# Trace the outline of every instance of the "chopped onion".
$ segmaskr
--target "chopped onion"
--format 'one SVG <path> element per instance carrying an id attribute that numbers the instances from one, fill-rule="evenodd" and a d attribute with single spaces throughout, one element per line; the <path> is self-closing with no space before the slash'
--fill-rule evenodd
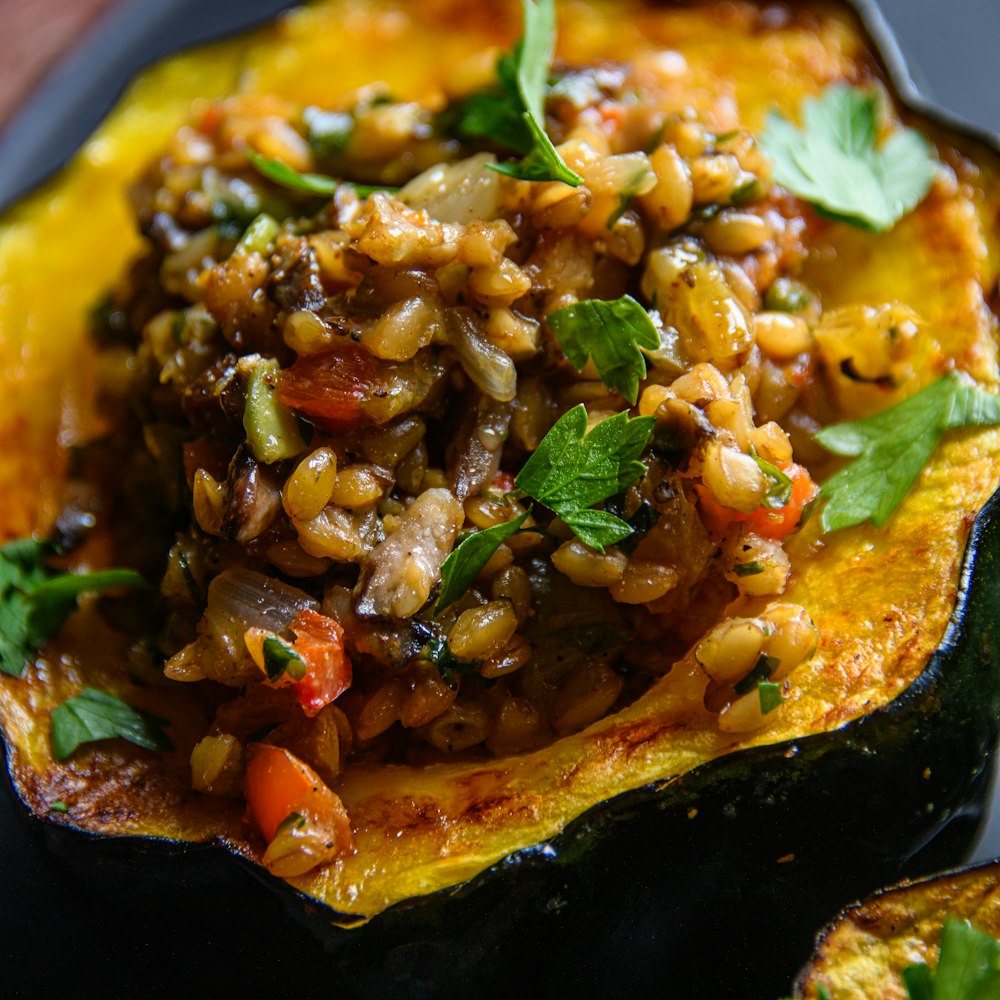
<path id="1" fill-rule="evenodd" d="M 303 609 L 319 610 L 319 604 L 305 592 L 257 572 L 243 568 L 227 569 L 213 579 L 209 586 L 205 620 L 224 643 L 231 648 L 242 647 L 244 632 L 251 627 L 257 627 L 278 633 L 287 627 Z"/>
<path id="2" fill-rule="evenodd" d="M 477 387 L 494 399 L 503 402 L 511 401 L 516 394 L 517 378 L 516 367 L 509 356 L 489 342 L 470 309 L 457 308 L 446 310 L 446 328 L 449 342 L 454 349 L 465 372 Z"/>
<path id="3" fill-rule="evenodd" d="M 441 222 L 466 224 L 475 220 L 491 220 L 496 218 L 501 208 L 500 175 L 487 167 L 496 161 L 495 155 L 482 153 L 452 164 L 439 164 L 414 177 L 399 191 L 399 199 L 412 208 L 425 209 L 431 217 Z"/>

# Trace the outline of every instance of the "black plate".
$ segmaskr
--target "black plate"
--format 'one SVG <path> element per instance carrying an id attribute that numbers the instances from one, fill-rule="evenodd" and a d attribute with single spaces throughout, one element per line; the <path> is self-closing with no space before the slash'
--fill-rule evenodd
<path id="1" fill-rule="evenodd" d="M 137 857 L 132 883 L 123 887 L 119 868 L 109 868 L 107 893 L 100 891 L 107 852 L 80 839 L 70 865 L 61 853 L 45 848 L 55 834 L 27 816 L 4 782 L 0 783 L 0 994 L 8 998 L 73 997 L 337 997 L 326 954 L 271 893 L 263 892 L 235 863 L 225 897 L 205 898 L 194 859 L 183 884 L 149 885 L 157 865 L 145 869 Z M 0 137 L 0 205 L 7 204 L 63 164 L 109 110 L 130 77 L 143 66 L 169 52 L 258 23 L 289 5 L 279 0 L 133 0 L 104 19 L 53 72 Z M 996 54 L 1000 49 L 1000 8 L 995 0 L 882 0 L 881 6 L 902 47 L 922 91 L 952 113 L 988 131 L 1000 133 Z M 1000 856 L 1000 809 L 996 807 L 975 859 Z M 669 996 L 668 984 L 650 984 L 649 996 Z M 804 956 L 790 956 L 789 984 L 796 965 Z"/>

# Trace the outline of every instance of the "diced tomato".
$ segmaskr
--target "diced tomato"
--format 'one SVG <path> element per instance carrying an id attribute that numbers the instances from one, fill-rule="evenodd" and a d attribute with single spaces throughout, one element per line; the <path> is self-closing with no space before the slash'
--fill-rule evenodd
<path id="1" fill-rule="evenodd" d="M 619 103 L 615 101 L 603 101 L 598 107 L 598 111 L 607 133 L 611 134 L 620 130 L 624 122 L 625 112 L 623 106 Z"/>
<path id="2" fill-rule="evenodd" d="M 350 825 L 346 810 L 341 800 L 322 780 L 314 770 L 284 748 L 269 744 L 250 744 L 245 784 L 248 817 L 269 843 L 273 840 L 280 825 L 291 816 L 297 814 L 324 830 L 341 850 L 351 847 Z"/>
<path id="3" fill-rule="evenodd" d="M 338 621 L 308 609 L 300 612 L 290 627 L 296 638 L 291 646 L 306 664 L 306 673 L 302 680 L 292 683 L 290 687 L 308 717 L 312 717 L 346 690 L 352 683 L 352 664 L 344 648 L 343 629 Z"/>
<path id="4" fill-rule="evenodd" d="M 754 532 L 763 537 L 780 541 L 798 528 L 804 507 L 819 494 L 819 490 L 804 467 L 791 463 L 780 470 L 792 480 L 791 492 L 787 504 L 777 508 L 762 506 L 748 514 L 720 505 L 708 488 L 701 484 L 695 486 L 699 501 L 703 523 L 713 534 L 722 535 L 735 523 L 747 523 Z"/>
<path id="5" fill-rule="evenodd" d="M 501 470 L 497 472 L 491 485 L 492 490 L 504 493 L 509 493 L 515 489 L 515 475 Z"/>
<path id="6" fill-rule="evenodd" d="M 221 105 L 217 103 L 212 103 L 203 112 L 198 121 L 198 128 L 203 133 L 210 136 L 214 134 L 222 120 L 223 114 Z"/>
<path id="7" fill-rule="evenodd" d="M 376 362 L 370 353 L 361 347 L 351 344 L 315 354 L 300 356 L 291 367 L 282 373 L 279 396 L 282 403 L 321 423 L 330 430 L 347 430 L 364 418 L 363 402 L 378 391 Z"/>

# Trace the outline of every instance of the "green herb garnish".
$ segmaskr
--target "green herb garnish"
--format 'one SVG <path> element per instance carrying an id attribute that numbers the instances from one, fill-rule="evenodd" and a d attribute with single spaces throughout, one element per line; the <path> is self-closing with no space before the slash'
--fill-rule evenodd
<path id="1" fill-rule="evenodd" d="M 768 655 L 762 654 L 751 671 L 733 686 L 734 691 L 738 696 L 748 693 L 770 678 L 780 662 L 777 658 Z"/>
<path id="2" fill-rule="evenodd" d="M 76 607 L 79 594 L 119 587 L 146 587 L 146 582 L 140 574 L 128 569 L 111 569 L 90 573 L 54 573 L 44 564 L 44 559 L 53 554 L 53 546 L 31 539 L 19 539 L 0 547 L 0 671 L 15 677 L 20 676 L 36 650 L 54 637 L 68 616 Z"/>
<path id="3" fill-rule="evenodd" d="M 523 0 L 524 35 L 511 54 L 501 57 L 497 65 L 498 89 L 473 94 L 462 103 L 454 116 L 453 131 L 464 137 L 484 138 L 499 142 L 521 154 L 523 158 L 515 163 L 490 164 L 491 169 L 519 179 L 538 181 L 559 181 L 576 187 L 583 179 L 566 165 L 545 132 L 544 106 L 554 46 L 556 21 L 554 0 Z"/>
<path id="4" fill-rule="evenodd" d="M 443 637 L 438 636 L 428 641 L 422 651 L 425 657 L 436 666 L 442 679 L 450 685 L 458 674 L 478 673 L 478 664 L 458 659 L 451 651 Z"/>
<path id="5" fill-rule="evenodd" d="M 904 127 L 894 132 L 879 148 L 877 144 L 877 95 L 841 83 L 828 88 L 820 98 L 806 101 L 803 108 L 804 127 L 800 130 L 778 113 L 772 113 L 759 142 L 774 163 L 774 178 L 788 190 L 812 203 L 826 216 L 877 232 L 889 230 L 900 218 L 915 207 L 926 195 L 937 169 L 927 140 L 916 131 Z"/>
<path id="6" fill-rule="evenodd" d="M 776 709 L 783 703 L 784 699 L 781 690 L 781 685 L 777 683 L 765 681 L 761 681 L 757 686 L 760 709 L 762 715 L 768 714 Z"/>
<path id="7" fill-rule="evenodd" d="M 761 457 L 751 445 L 751 453 L 759 468 L 771 484 L 763 498 L 763 506 L 772 509 L 780 509 L 786 507 L 790 500 L 793 488 L 793 483 L 790 477 L 776 466 Z"/>
<path id="8" fill-rule="evenodd" d="M 646 375 L 646 361 L 640 349 L 657 350 L 660 345 L 659 335 L 647 311 L 630 295 L 613 301 L 587 300 L 564 307 L 548 315 L 546 321 L 569 360 L 578 370 L 582 370 L 591 357 L 604 384 L 620 393 L 632 404 L 636 404 L 639 381 Z"/>
<path id="9" fill-rule="evenodd" d="M 752 561 L 744 563 L 738 563 L 734 565 L 733 570 L 737 577 L 741 577 L 757 575 L 765 571 L 765 567 L 760 561 Z"/>
<path id="10" fill-rule="evenodd" d="M 434 614 L 438 614 L 467 592 L 472 583 L 500 545 L 522 528 L 531 511 L 527 511 L 518 518 L 474 533 L 465 538 L 447 557 L 441 567 L 441 587 Z"/>
<path id="11" fill-rule="evenodd" d="M 138 746 L 153 750 L 172 750 L 172 744 L 163 732 L 165 721 L 145 712 L 139 711 L 116 697 L 91 687 L 85 687 L 80 694 L 64 702 L 53 710 L 51 716 L 51 741 L 53 753 L 57 760 L 64 760 L 82 745 L 109 738 L 120 737 Z"/>
<path id="12" fill-rule="evenodd" d="M 631 418 L 623 412 L 601 422 L 587 434 L 587 410 L 580 404 L 563 415 L 545 436 L 515 479 L 515 483 L 524 493 L 555 512 L 583 542 L 599 551 L 629 536 L 633 531 L 624 521 L 608 512 L 589 509 L 594 505 L 616 495 L 637 480 L 647 470 L 638 460 L 649 440 L 656 420 L 652 416 Z"/>
<path id="13" fill-rule="evenodd" d="M 655 421 L 653 417 L 630 418 L 623 411 L 597 425 L 590 433 L 586 433 L 587 413 L 582 403 L 564 414 L 543 438 L 514 481 L 521 492 L 554 511 L 582 541 L 599 551 L 634 534 L 632 526 L 609 512 L 589 509 L 593 505 L 615 496 L 645 473 L 645 466 L 637 460 L 647 444 Z M 445 560 L 441 569 L 442 585 L 434 613 L 438 614 L 463 595 L 499 546 L 517 532 L 523 529 L 529 510 L 518 518 L 469 535 Z M 639 518 L 644 525 L 650 516 L 646 512 Z"/>
<path id="14" fill-rule="evenodd" d="M 869 519 L 877 526 L 882 525 L 895 510 L 934 451 L 942 435 L 948 430 L 1000 424 L 1000 397 L 976 387 L 967 376 L 951 373 L 902 402 L 868 418 L 830 426 L 815 435 L 820 444 L 831 453 L 856 458 L 823 484 L 821 496 L 825 501 L 821 522 L 824 531 L 828 532 L 859 524 Z"/>
<path id="15" fill-rule="evenodd" d="M 355 129 L 354 117 L 348 112 L 327 111 L 311 105 L 304 110 L 302 118 L 308 130 L 308 140 L 313 151 L 321 157 L 345 152 L 349 146 Z"/>
<path id="16" fill-rule="evenodd" d="M 339 186 L 344 185 L 354 188 L 360 197 L 366 197 L 377 191 L 395 190 L 385 185 L 367 185 L 341 180 L 322 174 L 300 172 L 280 160 L 264 156 L 253 150 L 247 150 L 247 156 L 250 163 L 262 176 L 281 186 L 304 193 L 327 198 L 332 197 Z"/>
<path id="17" fill-rule="evenodd" d="M 941 938 L 938 963 L 933 973 L 926 964 L 910 966 L 903 971 L 902 976 L 911 1000 L 1000 1000 L 1000 943 L 990 935 L 972 926 L 969 922 L 949 916 L 945 922 Z"/>
<path id="18" fill-rule="evenodd" d="M 276 636 L 269 636 L 263 640 L 262 648 L 265 670 L 269 680 L 276 680 L 286 675 L 293 681 L 301 681 L 305 676 L 307 671 L 305 662 L 301 655 L 292 647 Z"/>
<path id="19" fill-rule="evenodd" d="M 49 807 L 53 812 L 64 813 L 68 812 L 68 805 L 62 800 L 55 800 L 49 804 Z"/>

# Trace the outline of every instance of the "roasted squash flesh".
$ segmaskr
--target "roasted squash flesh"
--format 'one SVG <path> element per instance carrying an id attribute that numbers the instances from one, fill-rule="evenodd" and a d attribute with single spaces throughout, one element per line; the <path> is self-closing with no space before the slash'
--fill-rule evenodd
<path id="1" fill-rule="evenodd" d="M 338 790 L 351 816 L 356 852 L 290 882 L 352 923 L 373 917 L 394 904 L 465 883 L 509 856 L 552 839 L 575 819 L 621 793 L 674 778 L 750 747 L 779 744 L 833 730 L 888 704 L 920 676 L 941 641 L 957 598 L 961 565 L 972 522 L 1000 481 L 1000 430 L 978 429 L 949 436 L 889 523 L 824 535 L 815 517 L 786 545 L 794 571 L 784 599 L 807 607 L 820 633 L 819 652 L 796 674 L 796 689 L 774 724 L 744 738 L 720 732 L 704 708 L 706 679 L 691 653 L 629 707 L 539 751 L 493 760 L 418 767 L 358 765 L 344 773 Z M 6 445 L 0 530 L 8 538 L 46 529 L 57 514 L 68 448 L 96 430 L 92 403 L 96 362 L 85 336 L 85 314 L 138 249 L 122 193 L 149 155 L 191 115 L 192 103 L 234 93 L 276 93 L 300 103 L 325 103 L 378 77 L 397 93 L 423 98 L 441 89 L 441 69 L 486 46 L 510 44 L 519 30 L 519 9 L 512 2 L 471 8 L 449 0 L 404 7 L 374 2 L 362 6 L 334 0 L 293 12 L 272 28 L 169 61 L 146 73 L 65 174 L 7 214 L 0 228 L 0 437 Z M 249 859 L 260 860 L 260 845 L 248 835 L 239 805 L 191 792 L 188 758 L 210 723 L 199 700 L 182 691 L 130 684 L 120 669 L 121 642 L 85 610 L 20 680 L 0 675 L 0 709 L 12 778 L 22 798 L 39 815 L 86 830 L 200 841 L 217 839 Z M 998 384 L 996 319 L 987 301 L 1000 269 L 992 228 L 1000 203 L 997 162 L 988 150 L 958 148 L 958 140 L 928 125 L 947 174 L 918 208 L 884 236 L 830 226 L 819 234 L 803 276 L 829 307 L 899 301 L 919 314 L 922 346 L 913 359 L 913 383 L 877 397 L 882 408 L 956 367 L 990 388 Z M 693 9 L 593 1 L 560 6 L 559 56 L 572 64 L 629 58 L 664 48 L 684 54 L 675 99 L 721 132 L 735 124 L 758 131 L 773 107 L 794 118 L 801 100 L 837 80 L 868 84 L 880 74 L 852 15 L 832 6 L 788 13 L 781 25 L 762 28 L 760 10 L 751 4 L 709 3 Z M 167 719 L 176 753 L 160 755 L 115 748 L 57 763 L 49 749 L 49 713 L 85 684 L 99 686 Z M 877 409 L 873 395 L 860 391 L 837 418 L 854 419 Z M 727 609 L 730 615 L 757 615 L 765 602 L 746 598 Z M 51 811 L 56 800 L 70 804 L 66 814 Z"/>

